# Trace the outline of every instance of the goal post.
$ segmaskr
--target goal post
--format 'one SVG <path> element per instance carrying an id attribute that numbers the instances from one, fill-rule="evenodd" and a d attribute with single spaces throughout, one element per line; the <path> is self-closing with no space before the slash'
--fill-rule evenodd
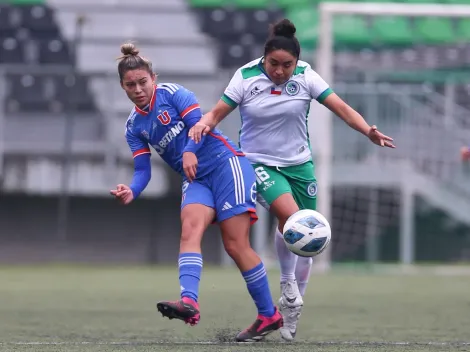
<path id="1" fill-rule="evenodd" d="M 334 74 L 334 41 L 333 20 L 335 15 L 389 16 L 420 17 L 438 17 L 457 18 L 470 17 L 470 5 L 444 4 L 422 4 L 394 3 L 328 2 L 318 3 L 319 20 L 318 25 L 318 41 L 314 59 L 316 71 L 334 88 L 335 79 Z M 310 119 L 308 128 L 312 146 L 315 145 L 316 174 L 318 181 L 318 210 L 331 222 L 333 218 L 332 197 L 333 135 L 332 112 L 312 101 L 311 109 L 315 114 L 315 118 Z M 402 208 L 400 218 L 401 223 L 398 227 L 399 235 L 399 261 L 410 265 L 414 259 L 414 236 L 412 220 L 413 216 L 403 213 L 410 210 L 409 206 Z M 330 267 L 331 261 L 331 252 L 334 246 L 333 240 L 327 251 L 314 260 L 316 271 L 327 271 Z M 371 247 L 371 256 L 376 257 L 372 240 L 372 247 L 368 242 L 367 247 Z M 335 224 L 332 223 L 333 232 L 332 236 L 335 237 Z M 366 234 L 365 238 L 373 238 L 373 235 Z"/>

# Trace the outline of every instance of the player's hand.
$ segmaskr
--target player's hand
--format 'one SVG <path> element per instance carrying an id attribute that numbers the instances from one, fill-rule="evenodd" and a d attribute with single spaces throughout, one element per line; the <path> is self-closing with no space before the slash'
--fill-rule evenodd
<path id="1" fill-rule="evenodd" d="M 183 170 L 189 182 L 192 182 L 196 177 L 197 168 L 198 164 L 198 160 L 195 154 L 191 152 L 184 152 L 183 155 Z"/>
<path id="2" fill-rule="evenodd" d="M 470 148 L 468 147 L 462 147 L 460 152 L 462 161 L 466 161 L 470 160 Z"/>
<path id="3" fill-rule="evenodd" d="M 200 142 L 203 136 L 207 135 L 210 131 L 210 126 L 200 122 L 197 122 L 190 130 L 188 134 L 191 139 L 195 141 L 196 144 Z"/>
<path id="4" fill-rule="evenodd" d="M 377 128 L 377 126 L 373 125 L 370 129 L 368 133 L 369 138 L 373 143 L 383 147 L 395 148 L 395 145 L 391 142 L 393 142 L 393 138 L 387 136 L 380 132 Z"/>
<path id="5" fill-rule="evenodd" d="M 129 186 L 122 184 L 118 184 L 115 190 L 111 190 L 110 193 L 112 195 L 122 204 L 126 205 L 132 202 L 134 198 L 133 192 L 132 191 Z"/>

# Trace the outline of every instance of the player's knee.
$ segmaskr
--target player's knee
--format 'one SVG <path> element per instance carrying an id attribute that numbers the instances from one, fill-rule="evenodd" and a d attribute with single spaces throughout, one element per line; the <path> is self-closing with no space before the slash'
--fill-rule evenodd
<path id="1" fill-rule="evenodd" d="M 251 218 L 250 213 L 245 212 L 225 220 L 220 223 L 221 228 L 224 247 L 228 255 L 234 259 L 247 250 L 251 248 L 249 238 L 250 224 Z"/>
<path id="2" fill-rule="evenodd" d="M 180 242 L 184 243 L 200 243 L 205 229 L 205 225 L 204 220 L 197 217 L 188 217 L 183 219 L 182 220 L 182 230 Z"/>
<path id="3" fill-rule="evenodd" d="M 235 258 L 241 255 L 251 248 L 248 236 L 243 236 L 241 233 L 239 236 L 225 237 L 223 241 L 224 246 L 225 250 L 227 253 L 231 258 Z"/>

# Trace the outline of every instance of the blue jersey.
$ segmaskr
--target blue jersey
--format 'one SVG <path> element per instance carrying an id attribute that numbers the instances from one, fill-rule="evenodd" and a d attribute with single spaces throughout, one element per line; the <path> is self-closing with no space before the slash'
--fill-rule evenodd
<path id="1" fill-rule="evenodd" d="M 151 153 L 149 146 L 153 148 L 172 169 L 184 176 L 182 165 L 182 156 L 184 152 L 192 152 L 196 154 L 198 161 L 196 179 L 205 176 L 226 160 L 236 155 L 243 155 L 240 149 L 226 137 L 217 130 L 212 131 L 197 144 L 189 138 L 188 133 L 191 127 L 197 123 L 202 116 L 199 104 L 194 93 L 179 85 L 170 83 L 166 83 L 157 85 L 150 103 L 145 109 L 134 108 L 131 113 L 126 123 L 126 138 L 134 157 Z"/>

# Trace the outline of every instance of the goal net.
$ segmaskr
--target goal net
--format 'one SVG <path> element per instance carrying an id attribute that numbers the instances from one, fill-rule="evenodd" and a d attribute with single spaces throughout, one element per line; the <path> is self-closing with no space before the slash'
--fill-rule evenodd
<path id="1" fill-rule="evenodd" d="M 393 137 L 397 146 L 395 150 L 377 147 L 318 104 L 312 102 L 309 129 L 319 185 L 319 210 L 330 220 L 332 227 L 332 241 L 329 250 L 315 260 L 317 270 L 327 270 L 331 263 L 371 263 L 388 262 L 409 264 L 423 262 L 445 262 L 470 261 L 470 174 L 460 158 L 460 147 L 470 144 L 470 69 L 470 5 L 385 3 L 342 3 L 328 2 L 318 4 L 318 40 L 314 63 L 315 70 L 333 87 L 335 92 L 363 115 L 370 124 L 376 124 L 381 131 Z"/>

